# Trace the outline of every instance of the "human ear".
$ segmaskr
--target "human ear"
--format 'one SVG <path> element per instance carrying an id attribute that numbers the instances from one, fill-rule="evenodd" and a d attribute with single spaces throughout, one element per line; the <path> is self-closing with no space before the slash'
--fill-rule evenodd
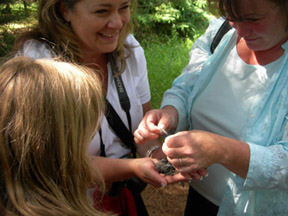
<path id="1" fill-rule="evenodd" d="M 60 1 L 59 8 L 60 12 L 65 21 L 69 23 L 71 20 L 70 15 L 71 17 L 70 13 L 71 14 L 70 10 L 68 9 L 67 8 L 62 1 L 61 3 Z"/>

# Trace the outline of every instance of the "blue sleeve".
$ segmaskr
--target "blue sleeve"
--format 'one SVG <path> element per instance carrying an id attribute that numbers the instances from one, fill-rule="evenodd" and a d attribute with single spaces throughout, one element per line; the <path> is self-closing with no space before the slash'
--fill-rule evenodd
<path id="1" fill-rule="evenodd" d="M 280 144 L 269 146 L 269 147 L 248 143 L 250 147 L 250 163 L 247 177 L 244 184 L 244 190 L 263 189 L 273 189 L 288 190 L 288 154 L 287 149 L 285 149 L 285 145 L 278 143 Z M 287 148 L 288 143 L 286 143 L 286 148 Z"/>

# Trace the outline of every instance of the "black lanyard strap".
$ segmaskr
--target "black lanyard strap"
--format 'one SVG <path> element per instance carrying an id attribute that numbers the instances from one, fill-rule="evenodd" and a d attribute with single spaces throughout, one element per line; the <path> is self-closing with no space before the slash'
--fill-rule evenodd
<path id="1" fill-rule="evenodd" d="M 126 91 L 121 75 L 117 74 L 119 73 L 119 71 L 116 60 L 115 54 L 111 53 L 109 54 L 108 55 L 108 59 L 110 63 L 112 71 L 113 77 L 114 75 L 114 80 L 116 87 L 120 103 L 122 109 L 126 114 L 128 122 L 130 132 L 132 132 L 131 118 L 130 113 L 130 107 L 131 107 L 129 98 Z"/>
<path id="2" fill-rule="evenodd" d="M 107 110 L 105 114 L 107 120 L 110 126 L 118 137 L 124 143 L 126 147 L 130 149 L 133 157 L 135 158 L 136 156 L 136 146 L 134 141 L 134 137 L 132 133 L 132 126 L 130 112 L 130 107 L 131 107 L 129 98 L 126 91 L 121 75 L 117 74 L 119 72 L 117 64 L 115 60 L 115 56 L 111 53 L 107 55 L 110 63 L 118 95 L 121 107 L 126 114 L 129 127 L 129 131 L 113 107 L 110 102 L 106 99 L 106 104 Z M 104 151 L 104 153 L 100 153 L 105 155 L 105 145 L 103 149 L 102 147 L 100 152 Z M 104 145 L 104 144 L 101 139 L 102 144 Z"/>
<path id="3" fill-rule="evenodd" d="M 100 143 L 100 156 L 105 157 L 106 157 L 105 146 L 103 142 L 102 136 L 102 132 L 100 127 L 99 131 Z"/>
<path id="4" fill-rule="evenodd" d="M 130 131 L 127 128 L 115 110 L 108 100 L 106 99 L 107 112 L 106 113 L 106 118 L 109 124 L 115 133 L 119 138 L 125 145 L 127 148 L 131 149 L 131 154 L 132 152 L 133 157 L 136 157 L 136 149 L 134 141 L 134 137 Z"/>

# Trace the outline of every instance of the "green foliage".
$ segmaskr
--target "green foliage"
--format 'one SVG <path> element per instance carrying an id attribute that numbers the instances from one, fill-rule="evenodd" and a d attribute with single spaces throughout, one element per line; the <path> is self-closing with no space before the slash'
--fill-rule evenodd
<path id="1" fill-rule="evenodd" d="M 14 3 L 13 2 L 13 0 L 2 0 L 0 3 L 1 8 L 2 6 L 1 12 L 2 16 L 4 14 L 10 14 L 11 12 L 11 8 L 10 4 Z"/>
<path id="2" fill-rule="evenodd" d="M 10 4 L 12 4 L 16 1 L 14 0 L 1 0 L 0 5 L 10 6 Z"/>
<path id="3" fill-rule="evenodd" d="M 17 35 L 22 31 L 28 28 L 36 22 L 35 18 L 37 5 L 35 3 L 31 4 L 29 4 L 25 10 L 25 8 L 24 1 L 7 0 L 14 3 L 9 5 L 10 10 L 8 11 L 7 11 L 6 4 L 2 3 L 2 0 L 0 6 L 0 57 L 6 55 L 11 49 L 14 41 Z M 25 1 L 26 3 L 29 1 Z"/>
<path id="4" fill-rule="evenodd" d="M 37 4 L 32 2 L 35 0 L 24 0 L 20 1 L 10 0 L 6 0 L 4 1 L 13 2 L 13 4 L 8 4 L 9 5 L 9 9 L 7 9 L 7 4 L 5 4 L 1 2 L 0 5 L 0 24 L 5 24 L 24 20 L 31 19 L 31 16 L 35 16 L 37 8 Z M 29 2 L 29 6 L 28 4 Z"/>
<path id="5" fill-rule="evenodd" d="M 209 15 L 207 11 L 207 4 L 205 0 L 154 0 L 150 1 L 144 0 L 139 0 L 136 20 L 136 24 L 135 33 L 138 39 L 141 41 L 144 39 L 147 40 L 147 36 L 149 36 L 149 41 L 152 41 L 156 38 L 164 40 L 162 41 L 167 41 L 167 39 L 172 37 L 189 38 L 193 40 L 198 37 L 197 32 L 202 31 L 207 27 Z"/>
<path id="6" fill-rule="evenodd" d="M 0 35 L 0 56 L 4 56 L 5 55 L 11 50 L 12 46 L 13 43 L 15 39 L 15 35 L 14 34 L 10 34 L 8 30 L 2 30 L 2 31 Z"/>

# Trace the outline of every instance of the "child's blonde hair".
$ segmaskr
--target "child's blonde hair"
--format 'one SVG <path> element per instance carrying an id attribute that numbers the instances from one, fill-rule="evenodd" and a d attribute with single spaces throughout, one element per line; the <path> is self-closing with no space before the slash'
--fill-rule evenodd
<path id="1" fill-rule="evenodd" d="M 101 83 L 95 73 L 89 69 L 69 63 L 60 62 L 46 59 L 33 59 L 26 57 L 17 57 L 9 60 L 0 66 L 0 171 L 0 181 L 1 189 L 0 208 L 3 215 L 70 215 L 104 215 L 93 208 L 87 197 L 88 186 L 94 184 L 104 188 L 103 180 L 97 170 L 92 168 L 87 153 L 87 147 L 99 125 L 104 108 Z"/>

